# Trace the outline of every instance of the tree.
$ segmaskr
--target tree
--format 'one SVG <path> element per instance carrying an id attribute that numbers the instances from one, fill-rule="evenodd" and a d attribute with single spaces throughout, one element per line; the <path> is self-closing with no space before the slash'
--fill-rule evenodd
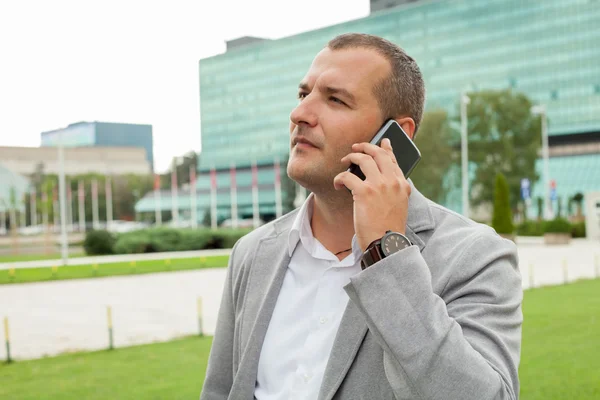
<path id="1" fill-rule="evenodd" d="M 492 223 L 492 227 L 500 234 L 512 234 L 514 231 L 514 226 L 512 220 L 512 214 L 510 204 L 510 196 L 508 183 L 505 176 L 501 173 L 497 173 L 495 181 L 494 202 Z"/>
<path id="2" fill-rule="evenodd" d="M 472 204 L 475 206 L 494 201 L 494 177 L 500 173 L 506 177 L 509 189 L 511 209 L 516 210 L 520 195 L 520 183 L 522 178 L 528 178 L 532 185 L 539 179 L 539 175 L 535 173 L 535 162 L 538 157 L 541 141 L 541 127 L 539 117 L 535 117 L 530 111 L 532 103 L 524 94 L 515 93 L 510 90 L 484 91 L 469 94 L 471 102 L 468 108 L 468 124 L 469 160 L 477 165 L 476 173 L 472 186 Z"/>
<path id="3" fill-rule="evenodd" d="M 423 164 L 417 166 L 410 177 L 420 192 L 433 201 L 438 202 L 443 202 L 449 189 L 446 178 L 451 165 L 457 161 L 458 153 L 452 148 L 453 136 L 446 111 L 442 110 L 433 110 L 425 113 L 420 127 L 415 139 L 415 143 L 421 152 Z"/>
<path id="4" fill-rule="evenodd" d="M 582 193 L 580 191 L 573 196 L 573 200 L 576 204 L 577 208 L 576 215 L 577 218 L 581 218 L 582 214 L 583 201 L 584 197 Z"/>

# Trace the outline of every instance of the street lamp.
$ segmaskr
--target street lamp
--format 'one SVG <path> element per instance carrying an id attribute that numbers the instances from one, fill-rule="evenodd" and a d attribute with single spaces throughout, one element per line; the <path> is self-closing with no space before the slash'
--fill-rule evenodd
<path id="1" fill-rule="evenodd" d="M 535 115 L 540 115 L 541 119 L 542 147 L 543 167 L 544 193 L 546 207 L 544 207 L 545 211 L 545 219 L 552 219 L 551 215 L 550 190 L 549 163 L 549 147 L 548 143 L 547 120 L 547 116 L 546 107 L 543 105 L 532 106 L 530 111 Z"/>
<path id="2" fill-rule="evenodd" d="M 461 96 L 461 150 L 462 172 L 462 212 L 465 217 L 469 218 L 469 200 L 468 161 L 468 143 L 467 106 L 470 102 L 470 98 L 464 92 Z"/>

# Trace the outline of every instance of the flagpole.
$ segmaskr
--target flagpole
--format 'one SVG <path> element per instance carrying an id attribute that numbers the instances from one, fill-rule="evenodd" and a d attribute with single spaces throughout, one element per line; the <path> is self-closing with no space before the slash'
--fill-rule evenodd
<path id="1" fill-rule="evenodd" d="M 197 229 L 197 203 L 196 194 L 197 196 L 196 187 L 196 166 L 191 164 L 190 169 L 190 189 L 191 211 L 191 226 L 193 229 Z"/>
<path id="2" fill-rule="evenodd" d="M 98 201 L 98 183 L 96 178 L 93 178 L 92 183 L 92 202 L 93 224 L 93 229 L 98 231 L 99 227 L 99 211 L 98 206 L 99 208 Z"/>
<path id="3" fill-rule="evenodd" d="M 231 190 L 230 188 L 231 204 L 231 212 L 232 226 L 234 229 L 238 227 L 238 217 L 237 190 L 236 167 L 234 162 L 231 162 L 230 170 Z"/>
<path id="4" fill-rule="evenodd" d="M 30 205 L 31 211 L 30 209 L 31 219 L 31 225 L 36 227 L 37 223 L 37 193 L 35 188 L 34 187 L 30 196 Z"/>
<path id="5" fill-rule="evenodd" d="M 259 202 L 258 191 L 258 173 L 256 161 L 253 161 L 252 166 L 252 188 L 253 210 L 253 225 L 255 229 L 259 227 L 259 207 L 258 200 Z"/>
<path id="6" fill-rule="evenodd" d="M 160 184 L 160 176 L 157 174 L 155 174 L 154 181 L 154 191 L 155 213 L 155 224 L 158 225 L 162 225 L 162 211 L 160 201 L 161 203 Z"/>
<path id="7" fill-rule="evenodd" d="M 178 200 L 178 194 L 177 192 L 178 188 L 177 179 L 176 164 L 174 164 L 172 168 L 171 179 L 171 192 L 172 202 L 171 200 L 172 206 L 171 208 L 172 212 L 172 222 L 175 226 L 179 226 Z"/>
<path id="8" fill-rule="evenodd" d="M 211 228 L 216 230 L 217 226 L 217 188 L 216 171 L 213 165 L 210 172 L 211 176 Z"/>
<path id="9" fill-rule="evenodd" d="M 85 193 L 84 184 L 83 180 L 79 180 L 78 186 L 79 214 L 79 228 L 80 232 L 85 232 L 86 230 L 85 217 Z"/>
<path id="10" fill-rule="evenodd" d="M 105 180 L 105 189 L 106 203 L 107 223 L 107 227 L 109 230 L 111 226 L 113 221 L 113 215 L 112 192 L 112 181 L 110 176 L 108 175 Z"/>
<path id="11" fill-rule="evenodd" d="M 281 186 L 280 165 L 279 158 L 276 158 L 274 167 L 275 179 L 275 189 L 276 211 L 276 218 L 281 217 L 283 213 L 282 208 L 282 199 Z"/>

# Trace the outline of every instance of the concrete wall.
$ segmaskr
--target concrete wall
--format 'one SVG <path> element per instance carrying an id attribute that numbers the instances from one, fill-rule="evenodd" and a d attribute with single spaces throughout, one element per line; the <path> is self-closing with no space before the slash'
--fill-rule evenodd
<path id="1" fill-rule="evenodd" d="M 65 160 L 65 173 L 69 175 L 89 173 L 108 174 L 151 174 L 151 168 L 145 149 L 129 147 L 78 147 L 78 148 L 64 148 Z M 45 174 L 58 174 L 58 149 L 53 147 L 30 148 L 26 147 L 0 147 L 0 159 L 5 167 L 12 171 L 22 175 L 29 175 L 34 173 L 38 164 L 43 163 L 43 170 Z"/>

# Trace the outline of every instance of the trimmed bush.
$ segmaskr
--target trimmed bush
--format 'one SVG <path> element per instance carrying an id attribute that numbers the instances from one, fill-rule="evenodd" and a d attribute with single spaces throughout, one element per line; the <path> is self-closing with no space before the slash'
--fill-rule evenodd
<path id="1" fill-rule="evenodd" d="M 87 233 L 84 240 L 83 245 L 84 250 L 86 255 L 90 256 L 97 255 L 107 255 L 114 254 L 114 250 L 115 238 L 111 233 L 105 230 L 92 230 Z"/>
<path id="2" fill-rule="evenodd" d="M 496 177 L 492 223 L 492 227 L 500 234 L 512 234 L 514 231 L 514 226 L 512 220 L 512 213 L 510 208 L 509 193 L 509 189 L 507 181 L 505 177 L 502 173 L 498 173 Z"/>
<path id="3" fill-rule="evenodd" d="M 571 224 L 571 234 L 573 238 L 585 238 L 586 236 L 586 225 L 584 221 L 580 222 L 579 222 Z"/>
<path id="4" fill-rule="evenodd" d="M 135 231 L 119 235 L 114 247 L 115 254 L 126 254 L 179 251 L 187 251 L 207 249 L 211 249 L 232 248 L 239 238 L 251 231 L 248 229 L 241 229 L 237 230 L 225 229 L 216 230 L 204 229 L 192 230 L 194 229 L 180 229 L 159 227 Z"/>
<path id="5" fill-rule="evenodd" d="M 543 236 L 544 232 L 544 228 L 542 222 L 537 221 L 527 220 L 517 226 L 516 231 L 519 236 Z"/>
<path id="6" fill-rule="evenodd" d="M 544 233 L 571 233 L 571 224 L 566 219 L 562 218 L 556 218 L 549 221 L 545 221 L 544 226 Z"/>

